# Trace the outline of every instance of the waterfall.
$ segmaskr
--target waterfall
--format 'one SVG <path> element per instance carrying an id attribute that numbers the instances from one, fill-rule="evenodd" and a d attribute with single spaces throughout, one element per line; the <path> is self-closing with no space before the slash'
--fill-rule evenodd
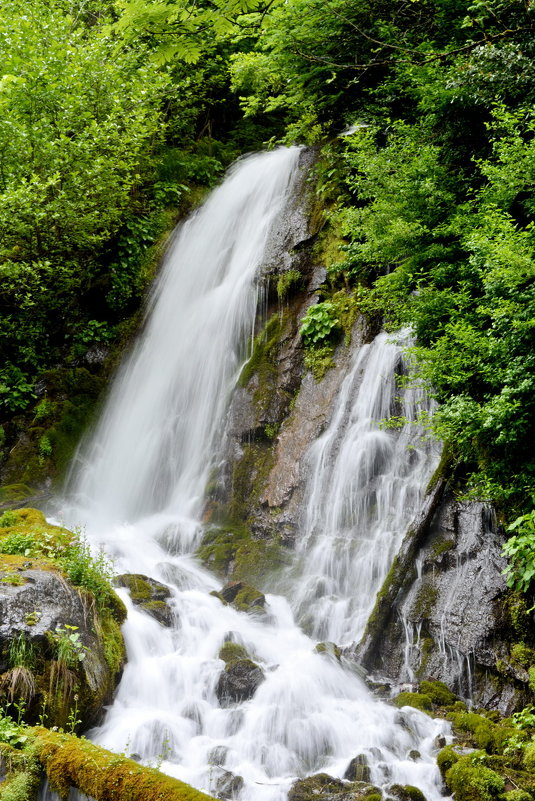
<path id="1" fill-rule="evenodd" d="M 255 275 L 266 254 L 269 238 L 285 209 L 298 169 L 299 150 L 295 148 L 250 157 L 238 163 L 220 188 L 177 235 L 153 293 L 143 335 L 117 377 L 100 424 L 90 443 L 81 448 L 71 479 L 71 521 L 84 524 L 92 543 L 104 543 L 119 572 L 143 573 L 169 585 L 175 625 L 167 629 L 133 605 L 126 590 L 119 590 L 129 610 L 124 632 L 129 658 L 113 704 L 92 738 L 105 747 L 132 754 L 205 791 L 245 801 L 284 801 L 294 779 L 322 770 L 341 778 L 353 756 L 363 756 L 369 764 L 371 782 L 384 788 L 392 783 L 418 785 L 430 801 L 440 799 L 440 781 L 433 755 L 433 742 L 447 727 L 410 708 L 399 710 L 374 698 L 348 661 L 316 650 L 318 630 L 307 634 L 296 622 L 290 601 L 281 595 L 267 595 L 267 615 L 253 617 L 226 606 L 210 593 L 222 584 L 193 558 L 202 508 L 202 495 L 224 425 L 225 410 L 253 329 L 257 297 Z M 400 368 L 400 348 L 383 336 L 359 352 L 344 385 L 329 428 L 310 454 L 311 480 L 304 538 L 295 559 L 306 566 L 298 575 L 297 609 L 313 594 L 321 600 L 317 610 L 321 636 L 358 633 L 422 487 L 427 457 L 407 428 L 398 433 L 380 430 L 376 420 L 397 410 L 410 418 L 416 400 L 396 401 L 394 375 Z M 251 699 L 226 705 L 219 702 L 215 688 L 224 665 L 218 654 L 228 640 L 243 645 L 265 675 Z M 358 600 L 350 601 L 356 582 L 350 566 L 359 572 Z M 406 444 L 415 445 L 404 465 L 402 457 Z M 326 626 L 330 617 L 337 621 L 334 632 Z"/>
<path id="2" fill-rule="evenodd" d="M 385 579 L 409 523 L 416 513 L 424 490 L 438 459 L 437 447 L 415 423 L 420 412 L 431 413 L 431 402 L 421 389 L 403 387 L 398 380 L 406 371 L 402 351 L 410 342 L 409 332 L 403 332 L 396 337 L 383 333 L 356 352 L 337 399 L 330 424 L 309 453 L 310 475 L 305 494 L 307 501 L 299 547 L 302 567 L 296 581 L 295 603 L 300 621 L 316 638 L 341 643 L 359 640 L 374 604 L 376 594 Z M 387 419 L 400 427 L 385 430 L 380 423 Z"/>

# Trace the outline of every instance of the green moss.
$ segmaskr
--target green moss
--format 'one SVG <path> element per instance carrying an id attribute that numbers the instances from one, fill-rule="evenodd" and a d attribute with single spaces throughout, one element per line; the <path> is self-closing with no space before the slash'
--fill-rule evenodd
<path id="1" fill-rule="evenodd" d="M 240 611 L 258 613 L 264 613 L 265 596 L 261 592 L 250 586 L 246 585 L 236 596 L 232 603 L 235 608 Z"/>
<path id="2" fill-rule="evenodd" d="M 430 697 L 433 703 L 438 705 L 447 706 L 453 704 L 457 699 L 454 693 L 450 691 L 446 684 L 440 681 L 422 681 L 420 684 L 420 692 Z"/>
<path id="3" fill-rule="evenodd" d="M 255 441 L 244 444 L 242 457 L 233 466 L 231 486 L 231 496 L 226 511 L 227 518 L 232 521 L 239 521 L 246 524 L 249 518 L 250 510 L 257 506 L 275 459 L 274 450 L 270 442 L 263 442 Z"/>
<path id="4" fill-rule="evenodd" d="M 398 707 L 409 706 L 420 710 L 426 712 L 432 709 L 432 700 L 428 695 L 421 693 L 401 692 L 394 700 L 394 704 Z"/>
<path id="5" fill-rule="evenodd" d="M 214 571 L 223 577 L 245 581 L 252 584 L 256 583 L 265 578 L 268 573 L 277 569 L 286 563 L 286 555 L 285 551 L 276 538 L 272 540 L 254 540 L 247 526 L 238 524 L 211 528 L 206 533 L 198 552 L 199 558 Z"/>
<path id="6" fill-rule="evenodd" d="M 494 723 L 486 717 L 473 712 L 466 712 L 454 713 L 450 715 L 454 728 L 462 732 L 467 732 L 471 734 L 473 742 L 479 747 L 492 754 L 501 753 L 506 745 L 509 738 L 513 737 L 526 739 L 527 735 L 515 728 L 503 724 L 498 724 Z"/>
<path id="7" fill-rule="evenodd" d="M 436 541 L 435 542 L 432 547 L 431 552 L 432 557 L 436 559 L 444 553 L 454 548 L 456 544 L 455 539 L 447 539 L 443 538 Z"/>
<path id="8" fill-rule="evenodd" d="M 340 661 L 341 657 L 341 651 L 339 647 L 335 644 L 331 642 L 321 642 L 316 645 L 314 650 L 318 653 L 323 654 L 334 657 L 336 660 Z"/>
<path id="9" fill-rule="evenodd" d="M 533 801 L 533 795 L 530 793 L 520 789 L 515 789 L 506 792 L 502 794 L 503 801 Z"/>
<path id="10" fill-rule="evenodd" d="M 126 656 L 125 646 L 119 624 L 115 618 L 111 615 L 101 615 L 98 621 L 97 632 L 101 641 L 106 662 L 113 676 L 120 672 L 124 664 Z"/>
<path id="11" fill-rule="evenodd" d="M 300 287 L 302 280 L 302 275 L 297 269 L 290 269 L 279 276 L 276 287 L 278 296 L 281 301 L 285 299 L 292 292 Z"/>
<path id="12" fill-rule="evenodd" d="M 36 745 L 38 754 L 52 786 L 58 793 L 62 801 L 66 801 L 72 785 L 97 801 L 214 801 L 209 796 L 176 779 L 170 777 L 153 768 L 147 768 L 131 760 L 105 750 L 89 742 L 70 735 L 49 731 L 40 727 L 36 730 Z"/>
<path id="13" fill-rule="evenodd" d="M 244 659 L 248 659 L 249 655 L 245 647 L 237 643 L 231 642 L 226 642 L 221 648 L 219 654 L 219 658 L 223 660 L 228 665 L 230 665 L 237 661 Z"/>
<path id="14" fill-rule="evenodd" d="M 276 312 L 267 322 L 263 329 L 254 340 L 251 356 L 242 369 L 239 380 L 239 385 L 243 387 L 247 386 L 253 375 L 258 375 L 260 383 L 276 373 L 276 362 L 282 334 L 286 321 L 286 315 Z"/>
<path id="15" fill-rule="evenodd" d="M 511 659 L 526 668 L 528 668 L 535 663 L 535 651 L 522 642 L 520 642 L 513 645 L 510 650 Z"/>
<path id="16" fill-rule="evenodd" d="M 409 785 L 400 785 L 396 784 L 391 786 L 387 789 L 390 794 L 401 801 L 426 801 L 425 796 L 419 788 Z"/>
<path id="17" fill-rule="evenodd" d="M 426 577 L 423 581 L 419 589 L 411 610 L 413 615 L 420 619 L 427 619 L 431 614 L 436 603 L 438 595 L 438 589 L 432 584 L 432 580 L 430 577 Z"/>
<path id="18" fill-rule="evenodd" d="M 481 761 L 484 757 L 476 753 L 462 757 L 446 771 L 445 778 L 448 788 L 454 793 L 456 801 L 492 801 L 503 792 L 505 785 L 504 779 L 491 769 L 485 766 Z"/>
<path id="19" fill-rule="evenodd" d="M 446 772 L 460 759 L 459 755 L 450 744 L 440 750 L 437 756 L 437 764 L 443 778 L 445 778 Z"/>
<path id="20" fill-rule="evenodd" d="M 332 368 L 336 365 L 333 358 L 334 350 L 334 345 L 324 345 L 320 347 L 307 347 L 304 358 L 304 365 L 313 375 L 317 382 L 324 377 L 327 370 Z"/>
<path id="21" fill-rule="evenodd" d="M 143 603 L 151 600 L 153 593 L 150 583 L 143 577 L 137 574 L 126 574 L 121 577 L 121 584 L 126 587 L 129 591 L 131 598 L 134 603 Z"/>
<path id="22" fill-rule="evenodd" d="M 19 437 L 10 451 L 3 470 L 7 486 L 26 485 L 25 498 L 32 494 L 31 487 L 37 486 L 50 477 L 57 479 L 61 478 L 72 457 L 82 434 L 94 415 L 98 398 L 105 386 L 105 379 L 94 375 L 84 368 L 58 368 L 44 372 L 39 379 L 45 384 L 47 393 L 18 423 L 23 436 Z"/>
<path id="23" fill-rule="evenodd" d="M 31 801 L 36 798 L 39 790 L 40 782 L 40 776 L 27 771 L 21 771 L 12 774 L 0 787 L 0 801 Z"/>
<path id="24" fill-rule="evenodd" d="M 434 490 L 440 479 L 444 478 L 451 471 L 453 464 L 453 456 L 450 448 L 444 444 L 439 462 L 439 463 L 428 483 L 426 490 L 426 495 L 430 493 Z"/>
<path id="25" fill-rule="evenodd" d="M 525 747 L 523 759 L 523 764 L 526 770 L 530 771 L 535 772 L 535 742 L 532 742 Z"/>
<path id="26" fill-rule="evenodd" d="M 533 642 L 535 633 L 526 597 L 519 592 L 509 590 L 505 595 L 503 599 L 503 605 L 509 626 L 513 631 L 516 636 L 515 639 L 525 642 Z"/>

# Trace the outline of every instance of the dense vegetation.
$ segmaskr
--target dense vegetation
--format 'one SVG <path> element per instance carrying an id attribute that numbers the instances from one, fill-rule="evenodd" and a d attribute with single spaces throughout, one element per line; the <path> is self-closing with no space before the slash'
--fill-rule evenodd
<path id="1" fill-rule="evenodd" d="M 305 345 L 329 366 L 329 346 L 343 331 L 355 308 L 382 318 L 388 326 L 412 325 L 418 338 L 414 356 L 421 379 L 432 387 L 440 406 L 430 426 L 447 444 L 451 468 L 464 489 L 497 502 L 509 522 L 531 511 L 534 488 L 534 327 L 535 7 L 530 0 L 276 0 L 209 0 L 205 2 L 138 0 L 35 0 L 6 0 L 0 20 L 0 51 L 4 74 L 0 83 L 0 260 L 1 348 L 0 401 L 4 423 L 34 405 L 43 373 L 58 364 L 77 368 L 91 348 L 117 341 L 129 316 L 137 309 L 153 270 L 152 244 L 169 228 L 195 186 L 213 183 L 233 156 L 266 143 L 297 141 L 322 145 L 317 172 L 318 203 L 338 248 L 330 262 L 324 301 L 304 323 Z M 41 434 L 42 458 L 54 447 Z"/>

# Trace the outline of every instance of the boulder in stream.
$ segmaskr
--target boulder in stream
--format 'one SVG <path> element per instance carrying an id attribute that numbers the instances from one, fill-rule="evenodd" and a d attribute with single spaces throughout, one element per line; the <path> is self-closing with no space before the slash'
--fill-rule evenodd
<path id="1" fill-rule="evenodd" d="M 232 703 L 237 703 L 247 700 L 252 697 L 265 678 L 264 672 L 256 663 L 251 660 L 247 651 L 242 645 L 232 642 L 226 642 L 220 650 L 219 656 L 225 663 L 225 667 L 220 676 L 216 688 L 216 694 L 222 706 L 226 706 Z"/>
<path id="2" fill-rule="evenodd" d="M 154 618 L 163 626 L 171 627 L 173 623 L 173 613 L 167 602 L 171 595 L 170 589 L 164 584 L 144 575 L 138 574 L 123 574 L 116 577 L 114 582 L 116 586 L 128 588 L 132 602 Z"/>

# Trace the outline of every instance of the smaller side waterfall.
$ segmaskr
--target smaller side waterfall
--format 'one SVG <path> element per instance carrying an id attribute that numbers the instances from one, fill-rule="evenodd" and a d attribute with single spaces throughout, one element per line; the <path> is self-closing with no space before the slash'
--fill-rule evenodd
<path id="1" fill-rule="evenodd" d="M 364 629 L 377 593 L 388 571 L 410 521 L 416 512 L 427 482 L 438 460 L 438 449 L 415 423 L 419 411 L 431 412 L 430 401 L 422 390 L 400 387 L 398 378 L 406 372 L 402 349 L 410 343 L 408 331 L 394 336 L 382 333 L 355 354 L 351 368 L 342 385 L 330 425 L 312 447 L 309 455 L 310 475 L 305 495 L 308 499 L 302 526 L 304 534 L 299 550 L 302 565 L 302 575 L 295 598 L 297 613 L 306 629 L 319 639 L 342 643 L 358 640 Z M 383 428 L 385 421 L 399 418 L 401 429 Z"/>

